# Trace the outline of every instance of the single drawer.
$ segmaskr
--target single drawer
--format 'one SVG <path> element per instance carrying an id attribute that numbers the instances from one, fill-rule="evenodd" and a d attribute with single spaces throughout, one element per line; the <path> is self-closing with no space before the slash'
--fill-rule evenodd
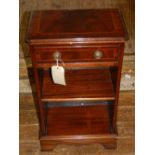
<path id="1" fill-rule="evenodd" d="M 52 62 L 56 60 L 57 58 L 62 60 L 65 62 L 86 62 L 103 61 L 117 61 L 119 57 L 119 48 L 117 47 L 100 47 L 74 48 L 60 48 L 42 47 L 35 47 L 35 61 L 40 62 Z"/>

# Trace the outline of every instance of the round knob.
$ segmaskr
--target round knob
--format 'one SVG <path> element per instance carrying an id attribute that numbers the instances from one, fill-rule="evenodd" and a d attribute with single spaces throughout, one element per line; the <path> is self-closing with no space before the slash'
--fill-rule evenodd
<path id="1" fill-rule="evenodd" d="M 61 57 L 61 53 L 58 51 L 57 51 L 53 53 L 53 58 L 56 59 L 60 59 Z"/>
<path id="2" fill-rule="evenodd" d="M 94 58 L 97 59 L 101 59 L 103 56 L 103 52 L 98 50 L 94 52 Z"/>

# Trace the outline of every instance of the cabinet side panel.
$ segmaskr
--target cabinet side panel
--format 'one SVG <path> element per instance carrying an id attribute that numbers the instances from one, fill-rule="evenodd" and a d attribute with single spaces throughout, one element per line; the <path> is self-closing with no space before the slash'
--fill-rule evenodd
<path id="1" fill-rule="evenodd" d="M 115 78 L 117 79 L 114 80 L 118 81 L 116 83 L 116 90 L 115 99 L 116 97 L 114 108 L 113 124 L 113 128 L 116 129 L 117 114 L 117 109 L 118 111 L 117 106 L 118 108 L 118 102 L 120 90 L 120 83 L 121 77 L 122 65 L 124 53 L 124 42 L 122 43 L 120 43 L 120 48 L 119 46 L 120 50 L 120 54 L 118 67 L 118 71 L 114 73 L 116 74 L 112 75 L 117 77 Z M 117 72 L 117 76 L 116 75 Z"/>

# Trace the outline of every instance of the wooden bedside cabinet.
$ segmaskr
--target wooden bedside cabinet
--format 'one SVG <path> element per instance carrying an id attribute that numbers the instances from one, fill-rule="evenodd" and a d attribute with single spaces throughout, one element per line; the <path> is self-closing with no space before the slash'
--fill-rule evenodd
<path id="1" fill-rule="evenodd" d="M 121 72 L 125 41 L 128 38 L 126 28 L 120 11 L 116 9 L 100 9 L 98 10 L 62 10 L 34 11 L 31 15 L 27 36 L 27 43 L 28 41 L 34 71 L 37 99 L 38 114 L 40 125 L 40 142 L 42 150 L 52 150 L 54 146 L 61 143 L 70 144 L 81 144 L 100 143 L 109 148 L 116 148 L 117 129 L 116 126 L 118 101 L 120 84 Z M 51 66 L 56 65 L 56 61 L 58 61 L 60 66 L 64 66 L 65 72 L 66 86 L 54 83 L 52 79 Z"/>

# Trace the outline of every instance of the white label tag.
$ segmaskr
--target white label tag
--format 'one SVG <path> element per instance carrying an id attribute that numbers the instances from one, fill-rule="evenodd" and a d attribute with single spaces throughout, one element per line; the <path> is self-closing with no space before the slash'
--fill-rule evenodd
<path id="1" fill-rule="evenodd" d="M 60 66 L 52 66 L 51 68 L 51 72 L 53 80 L 53 81 L 55 84 L 66 85 L 65 76 L 65 71 L 64 67 Z"/>

